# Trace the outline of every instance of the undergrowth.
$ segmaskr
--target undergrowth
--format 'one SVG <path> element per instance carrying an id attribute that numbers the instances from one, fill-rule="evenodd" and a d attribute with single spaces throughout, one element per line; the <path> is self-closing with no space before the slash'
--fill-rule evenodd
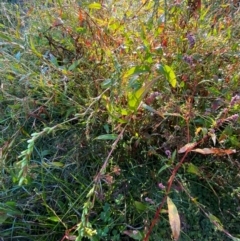
<path id="1" fill-rule="evenodd" d="M 240 213 L 239 209 L 240 197 L 239 154 L 240 140 L 239 111 L 240 107 L 239 44 L 239 7 L 237 1 L 130 1 L 57 1 L 2 2 L 0 9 L 0 79 L 1 83 L 0 106 L 0 165 L 1 169 L 0 184 L 0 240 L 115 240 L 239 240 Z"/>

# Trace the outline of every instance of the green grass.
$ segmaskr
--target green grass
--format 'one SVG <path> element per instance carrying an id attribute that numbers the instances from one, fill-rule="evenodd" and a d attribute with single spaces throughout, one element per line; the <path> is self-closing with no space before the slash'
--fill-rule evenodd
<path id="1" fill-rule="evenodd" d="M 240 240 L 239 194 L 239 149 L 240 145 L 239 116 L 239 18 L 236 6 L 218 0 L 219 5 L 202 3 L 201 12 L 191 12 L 184 2 L 178 5 L 173 2 L 152 1 L 140 2 L 136 1 L 131 5 L 126 1 L 115 1 L 101 5 L 97 3 L 59 0 L 54 3 L 50 1 L 38 1 L 33 4 L 19 5 L 0 3 L 0 79 L 1 83 L 0 104 L 0 169 L 0 237 L 4 240 L 93 240 L 143 240 L 146 235 L 159 207 L 167 194 L 176 206 L 181 223 L 180 241 L 205 240 Z M 150 234 L 150 240 L 173 240 L 168 211 L 169 207 L 166 203 L 160 211 L 160 218 Z M 196 147 L 204 152 L 213 151 L 209 156 L 197 152 L 188 152 L 179 168 L 184 153 L 177 152 L 188 143 L 198 143 Z"/>

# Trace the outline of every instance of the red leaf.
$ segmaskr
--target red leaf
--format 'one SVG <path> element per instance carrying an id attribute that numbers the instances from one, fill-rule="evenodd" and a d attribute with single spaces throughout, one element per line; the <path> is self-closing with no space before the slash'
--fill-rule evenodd
<path id="1" fill-rule="evenodd" d="M 167 47 L 168 45 L 168 40 L 166 36 L 163 36 L 161 40 L 161 43 L 162 47 Z"/>
<path id="2" fill-rule="evenodd" d="M 80 25 L 82 24 L 82 23 L 85 19 L 84 12 L 81 10 L 79 10 L 78 15 L 78 17 Z"/>

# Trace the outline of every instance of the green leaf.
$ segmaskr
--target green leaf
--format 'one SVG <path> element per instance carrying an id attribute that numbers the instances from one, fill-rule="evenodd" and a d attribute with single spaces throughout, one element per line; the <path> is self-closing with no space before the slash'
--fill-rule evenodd
<path id="1" fill-rule="evenodd" d="M 106 103 L 106 107 L 111 117 L 116 120 L 120 123 L 125 123 L 128 121 L 123 119 L 119 117 L 121 116 L 119 115 L 124 116 L 125 116 L 129 114 L 130 113 L 132 113 L 127 109 L 125 109 L 119 108 L 114 105 L 107 100 Z"/>
<path id="2" fill-rule="evenodd" d="M 165 78 L 166 78 L 173 88 L 175 88 L 177 83 L 176 76 L 174 72 L 170 66 L 166 65 L 159 65 L 157 69 L 163 74 L 164 74 Z"/>
<path id="3" fill-rule="evenodd" d="M 74 240 L 77 241 L 81 241 L 83 237 L 81 235 L 77 236 L 78 237 Z"/>
<path id="4" fill-rule="evenodd" d="M 141 88 L 135 92 L 131 93 L 130 91 L 128 94 L 128 105 L 130 109 L 136 111 L 138 107 L 143 98 L 144 98 L 145 86 Z"/>
<path id="5" fill-rule="evenodd" d="M 5 211 L 0 210 L 0 224 L 3 224 L 6 220 L 8 217 L 8 213 L 4 212 Z"/>
<path id="6" fill-rule="evenodd" d="M 16 209 L 16 203 L 12 201 L 10 201 L 5 203 L 0 203 L 0 224 L 4 222 L 5 221 L 7 217 L 12 216 L 10 217 L 16 216 L 14 217 L 22 215 L 22 212 Z"/>
<path id="7" fill-rule="evenodd" d="M 79 65 L 81 61 L 82 60 L 77 60 L 73 62 L 74 63 L 70 65 L 68 69 L 70 71 L 75 70 Z"/>
<path id="8" fill-rule="evenodd" d="M 136 66 L 131 68 L 123 74 L 123 78 L 127 78 L 132 75 L 135 75 L 143 73 L 150 72 L 150 68 L 147 66 Z"/>
<path id="9" fill-rule="evenodd" d="M 43 150 L 41 153 L 41 157 L 44 157 L 50 154 L 52 152 L 49 150 Z"/>
<path id="10" fill-rule="evenodd" d="M 2 39 L 10 42 L 13 40 L 11 38 L 6 35 L 2 33 L 0 33 L 0 39 Z"/>
<path id="11" fill-rule="evenodd" d="M 91 4 L 90 5 L 89 3 L 88 8 L 93 9 L 101 9 L 101 4 L 99 3 L 93 3 Z"/>
<path id="12" fill-rule="evenodd" d="M 136 111 L 140 104 L 143 99 L 152 87 L 154 83 L 158 80 L 159 80 L 160 77 L 157 77 L 155 78 L 149 82 L 146 82 L 141 88 L 134 92 L 129 92 L 128 95 L 128 105 L 130 109 Z"/>
<path id="13" fill-rule="evenodd" d="M 16 202 L 14 201 L 7 201 L 5 204 L 8 206 L 12 207 L 16 207 Z"/>
<path id="14" fill-rule="evenodd" d="M 126 116 L 130 114 L 129 110 L 121 108 L 119 108 L 119 110 L 122 116 Z"/>
<path id="15" fill-rule="evenodd" d="M 30 41 L 30 47 L 34 54 L 35 54 L 39 57 L 42 57 L 41 53 L 39 53 L 36 49 L 32 39 L 31 37 L 29 43 Z"/>
<path id="16" fill-rule="evenodd" d="M 110 85 L 111 87 L 113 83 L 112 79 L 108 79 L 104 80 L 101 84 L 102 89 L 106 89 L 110 87 Z"/>
<path id="17" fill-rule="evenodd" d="M 54 66 L 59 67 L 58 60 L 57 59 L 54 55 L 50 54 L 50 61 Z"/>
<path id="18" fill-rule="evenodd" d="M 169 221 L 172 232 L 172 235 L 175 241 L 177 241 L 179 239 L 180 233 L 180 219 L 178 211 L 176 207 L 171 198 L 167 197 L 168 212 L 169 216 Z"/>
<path id="19" fill-rule="evenodd" d="M 134 204 L 137 210 L 140 211 L 144 211 L 149 207 L 147 205 L 141 202 L 137 201 L 135 201 Z"/>
<path id="20" fill-rule="evenodd" d="M 189 173 L 195 174 L 199 176 L 201 175 L 200 172 L 200 171 L 198 167 L 191 163 L 189 163 L 187 170 L 188 174 Z"/>
<path id="21" fill-rule="evenodd" d="M 116 140 L 118 136 L 119 135 L 113 134 L 103 134 L 105 135 L 101 135 L 95 138 L 95 140 Z"/>
<path id="22" fill-rule="evenodd" d="M 48 218 L 50 220 L 54 222 L 59 222 L 60 221 L 58 217 L 56 216 L 52 216 Z"/>
<path id="23" fill-rule="evenodd" d="M 135 91 L 141 88 L 142 84 L 140 80 L 139 79 L 139 75 L 132 75 L 129 80 L 128 85 L 129 88 Z"/>
<path id="24" fill-rule="evenodd" d="M 122 26 L 120 22 L 115 21 L 113 22 L 112 20 L 111 24 L 107 25 L 109 26 L 107 27 L 113 31 L 118 29 Z"/>
<path id="25" fill-rule="evenodd" d="M 157 174 L 158 175 L 162 172 L 170 167 L 169 165 L 165 165 L 161 167 Z"/>
<path id="26" fill-rule="evenodd" d="M 51 165 L 57 167 L 63 167 L 65 165 L 63 163 L 59 162 L 51 162 Z"/>
<path id="27" fill-rule="evenodd" d="M 20 178 L 18 184 L 20 186 L 24 185 L 22 184 L 27 184 L 27 179 L 23 176 L 21 176 L 22 174 L 20 170 L 19 175 L 20 173 L 19 178 Z"/>
<path id="28" fill-rule="evenodd" d="M 224 229 L 222 224 L 220 220 L 215 216 L 210 213 L 209 216 L 210 221 L 216 226 L 219 231 L 223 231 Z"/>

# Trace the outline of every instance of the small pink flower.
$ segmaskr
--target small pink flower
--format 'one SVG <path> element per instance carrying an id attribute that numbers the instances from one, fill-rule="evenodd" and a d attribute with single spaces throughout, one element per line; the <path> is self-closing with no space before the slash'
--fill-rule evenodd
<path id="1" fill-rule="evenodd" d="M 161 183 L 159 183 L 158 186 L 161 190 L 164 190 L 166 187 Z"/>
<path id="2" fill-rule="evenodd" d="M 146 196 L 145 201 L 151 204 L 154 204 L 154 201 L 151 199 L 147 197 Z"/>
<path id="3" fill-rule="evenodd" d="M 226 119 L 226 121 L 235 122 L 238 120 L 239 116 L 238 114 L 235 114 L 231 116 Z"/>
<path id="4" fill-rule="evenodd" d="M 187 64 L 192 65 L 193 65 L 193 60 L 192 56 L 185 55 L 184 57 L 183 55 L 183 59 Z"/>
<path id="5" fill-rule="evenodd" d="M 194 47 L 196 40 L 194 35 L 190 33 L 189 34 L 188 32 L 187 37 L 189 43 L 189 47 L 192 48 Z"/>
<path id="6" fill-rule="evenodd" d="M 234 106 L 237 101 L 240 100 L 240 95 L 236 94 L 238 95 L 233 96 L 231 100 L 230 105 L 231 107 Z"/>
<path id="7" fill-rule="evenodd" d="M 170 150 L 166 150 L 165 153 L 167 156 L 169 160 L 171 157 L 171 151 Z"/>

